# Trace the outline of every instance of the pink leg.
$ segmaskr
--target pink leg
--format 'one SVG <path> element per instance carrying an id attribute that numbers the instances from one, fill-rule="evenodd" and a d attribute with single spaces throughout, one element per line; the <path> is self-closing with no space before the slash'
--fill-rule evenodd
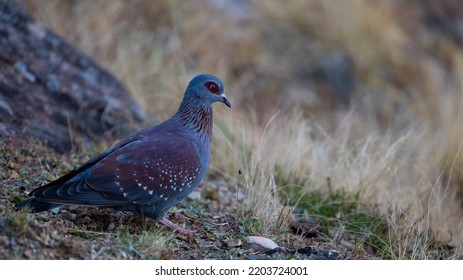
<path id="1" fill-rule="evenodd" d="M 197 231 L 195 230 L 189 230 L 182 227 L 172 222 L 164 215 L 162 219 L 159 221 L 171 229 L 180 233 L 187 236 L 191 235 Z"/>

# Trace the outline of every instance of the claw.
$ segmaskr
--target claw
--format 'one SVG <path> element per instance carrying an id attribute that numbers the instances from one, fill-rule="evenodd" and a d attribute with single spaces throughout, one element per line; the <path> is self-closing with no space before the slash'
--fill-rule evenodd
<path id="1" fill-rule="evenodd" d="M 165 225 L 171 229 L 180 233 L 187 236 L 191 236 L 192 234 L 196 233 L 196 230 L 189 230 L 182 227 L 172 222 L 164 215 L 160 222 Z"/>

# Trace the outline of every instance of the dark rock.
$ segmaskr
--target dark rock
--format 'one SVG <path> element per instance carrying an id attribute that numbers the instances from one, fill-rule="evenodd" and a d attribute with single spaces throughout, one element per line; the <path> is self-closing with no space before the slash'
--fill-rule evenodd
<path id="1" fill-rule="evenodd" d="M 278 248 L 275 248 L 266 252 L 267 255 L 272 255 L 276 253 L 286 252 L 285 251 L 285 250 L 280 247 L 276 247 Z"/>
<path id="2" fill-rule="evenodd" d="M 314 238 L 318 236 L 322 233 L 322 228 L 316 223 L 311 221 L 301 220 L 297 220 L 299 221 L 294 221 L 290 223 L 290 228 L 293 232 L 293 233 L 309 238 Z"/>
<path id="3" fill-rule="evenodd" d="M 127 134 L 139 128 L 144 118 L 141 108 L 130 95 L 121 83 L 89 58 L 85 56 L 45 27 L 42 23 L 35 20 L 22 10 L 15 1 L 0 0 L 0 137 L 37 138 L 59 152 L 69 152 L 71 148 L 89 144 L 94 141 L 107 140 Z"/>
<path id="4" fill-rule="evenodd" d="M 338 252 L 338 251 L 319 248 L 312 246 L 308 246 L 306 247 L 302 247 L 295 250 L 287 249 L 282 250 L 281 252 L 287 255 L 296 255 L 298 259 L 322 260 L 331 260 L 346 259 L 346 258 L 345 254 Z"/>
<path id="5" fill-rule="evenodd" d="M 311 249 L 313 248 L 309 246 L 308 247 L 298 248 L 296 251 L 297 253 L 302 254 L 308 255 L 313 254 L 311 253 L 315 250 Z"/>
<path id="6" fill-rule="evenodd" d="M 299 248 L 292 252 L 298 254 L 304 255 L 307 259 L 318 260 L 331 260 L 344 259 L 347 257 L 346 256 L 337 251 L 325 249 L 322 249 L 311 246 L 306 246 L 308 247 Z"/>

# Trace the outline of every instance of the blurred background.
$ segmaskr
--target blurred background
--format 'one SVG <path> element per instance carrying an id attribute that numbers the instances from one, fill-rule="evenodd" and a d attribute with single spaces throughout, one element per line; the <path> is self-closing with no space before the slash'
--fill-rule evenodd
<path id="1" fill-rule="evenodd" d="M 21 0 L 22 5 L 35 17 L 119 78 L 152 118 L 148 123 L 168 117 L 177 110 L 186 83 L 197 73 L 211 73 L 223 78 L 226 92 L 233 105 L 232 110 L 216 105 L 214 140 L 211 168 L 233 181 L 241 169 L 247 177 L 241 182 L 252 190 L 267 193 L 271 188 L 280 190 L 296 184 L 306 190 L 325 189 L 327 177 L 331 186 L 357 194 L 362 205 L 384 216 L 389 225 L 389 235 L 395 257 L 403 257 L 411 251 L 423 259 L 429 252 L 431 239 L 458 249 L 463 239 L 462 193 L 463 189 L 463 84 L 463 6 L 458 0 L 362 1 L 333 1 L 311 0 L 277 1 L 252 0 L 128 1 L 59 0 L 37 1 Z M 248 205 L 270 205 L 271 196 L 260 202 L 249 200 Z M 421 249 L 410 249 L 405 244 L 418 244 Z M 461 250 L 455 250 L 454 257 L 461 256 Z"/>

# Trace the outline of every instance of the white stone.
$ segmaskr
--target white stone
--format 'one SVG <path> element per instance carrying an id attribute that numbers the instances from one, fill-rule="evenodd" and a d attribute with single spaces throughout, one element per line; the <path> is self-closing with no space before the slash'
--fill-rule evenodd
<path id="1" fill-rule="evenodd" d="M 275 242 L 268 238 L 257 236 L 248 236 L 244 239 L 249 247 L 254 249 L 258 251 L 265 252 L 279 247 Z"/>
<path id="2" fill-rule="evenodd" d="M 201 194 L 199 190 L 196 190 L 192 192 L 189 196 L 189 198 L 196 200 L 201 198 Z"/>

